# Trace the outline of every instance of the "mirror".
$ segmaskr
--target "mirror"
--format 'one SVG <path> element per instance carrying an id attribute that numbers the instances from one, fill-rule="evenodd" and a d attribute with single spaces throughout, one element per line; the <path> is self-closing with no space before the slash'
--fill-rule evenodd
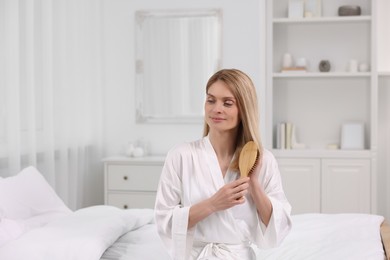
<path id="1" fill-rule="evenodd" d="M 202 122 L 206 83 L 210 76 L 220 69 L 221 57 L 221 10 L 215 10 L 186 11 L 136 11 L 136 111 L 137 123 L 181 123 Z"/>

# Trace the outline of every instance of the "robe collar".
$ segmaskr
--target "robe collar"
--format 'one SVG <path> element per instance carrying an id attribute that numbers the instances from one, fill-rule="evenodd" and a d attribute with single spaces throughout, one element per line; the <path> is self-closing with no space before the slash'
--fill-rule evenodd
<path id="1" fill-rule="evenodd" d="M 222 186 L 226 184 L 225 180 L 222 173 L 218 160 L 216 153 L 211 143 L 208 135 L 203 138 L 205 147 L 205 158 L 210 171 L 211 177 L 216 190 L 220 189 Z M 229 176 L 231 174 L 231 170 L 229 168 L 226 173 L 225 177 Z M 234 159 L 234 155 L 232 159 L 233 161 Z"/>

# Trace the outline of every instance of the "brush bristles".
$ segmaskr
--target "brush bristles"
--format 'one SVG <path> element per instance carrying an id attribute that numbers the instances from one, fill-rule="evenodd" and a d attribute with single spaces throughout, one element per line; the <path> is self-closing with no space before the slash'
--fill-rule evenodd
<path id="1" fill-rule="evenodd" d="M 259 156 L 260 154 L 258 150 L 257 151 L 256 158 L 255 162 L 249 171 L 247 175 L 248 176 L 249 176 L 253 173 L 256 168 L 258 164 Z"/>

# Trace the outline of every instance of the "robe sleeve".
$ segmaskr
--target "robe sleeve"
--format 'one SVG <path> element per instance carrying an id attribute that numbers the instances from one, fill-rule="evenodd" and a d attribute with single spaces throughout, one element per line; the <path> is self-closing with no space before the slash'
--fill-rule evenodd
<path id="1" fill-rule="evenodd" d="M 255 244 L 260 248 L 265 249 L 279 246 L 291 229 L 292 225 L 291 218 L 291 207 L 284 193 L 279 169 L 276 160 L 272 154 L 268 151 L 264 154 L 263 161 L 264 165 L 259 176 L 259 180 L 270 200 L 272 205 L 272 214 L 268 226 L 265 226 L 257 214 L 257 223 L 258 223 L 254 237 Z"/>
<path id="2" fill-rule="evenodd" d="M 158 186 L 155 205 L 155 219 L 159 234 L 171 257 L 176 260 L 188 259 L 188 256 L 192 247 L 194 228 L 188 229 L 188 220 L 190 207 L 182 205 L 183 196 L 182 191 L 182 181 L 181 176 L 182 172 L 180 168 L 182 164 L 180 154 L 176 151 L 171 150 L 167 155 Z"/>

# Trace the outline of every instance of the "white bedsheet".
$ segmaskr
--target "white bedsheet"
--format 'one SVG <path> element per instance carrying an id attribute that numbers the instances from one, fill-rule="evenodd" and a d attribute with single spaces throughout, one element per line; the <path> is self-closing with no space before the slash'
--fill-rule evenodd
<path id="1" fill-rule="evenodd" d="M 363 214 L 304 214 L 292 216 L 293 223 L 293 227 L 290 233 L 280 247 L 268 250 L 260 250 L 258 254 L 258 259 L 278 259 L 301 260 L 309 259 L 324 260 L 352 259 L 355 260 L 381 260 L 385 259 L 384 251 L 382 246 L 380 234 L 380 226 L 384 219 L 382 216 Z"/>
<path id="2" fill-rule="evenodd" d="M 310 260 L 314 259 L 318 260 L 345 260 L 349 259 L 358 260 L 382 260 L 385 258 L 380 235 L 380 226 L 384 218 L 381 216 L 366 214 L 304 214 L 292 216 L 293 223 L 293 227 L 290 233 L 280 247 L 267 250 L 258 250 L 258 259 L 264 260 Z M 126 260 L 131 259 L 154 260 L 166 260 L 170 259 L 161 241 L 158 236 L 155 224 L 151 223 L 129 232 L 123 236 L 111 247 L 105 252 L 101 260 Z"/>
<path id="3" fill-rule="evenodd" d="M 121 236 L 127 232 L 153 222 L 153 214 L 151 210 L 144 209 L 134 210 L 121 210 L 117 208 L 109 206 L 95 206 L 78 210 L 66 216 L 60 217 L 43 226 L 31 229 L 19 238 L 8 243 L 0 248 L 0 259 L 11 260 L 99 260 L 106 249 L 110 246 Z"/>
<path id="4" fill-rule="evenodd" d="M 157 232 L 156 224 L 148 224 L 137 229 L 127 233 L 118 239 L 118 241 L 105 252 L 102 257 L 101 260 L 169 260 L 171 259 L 160 238 Z"/>

